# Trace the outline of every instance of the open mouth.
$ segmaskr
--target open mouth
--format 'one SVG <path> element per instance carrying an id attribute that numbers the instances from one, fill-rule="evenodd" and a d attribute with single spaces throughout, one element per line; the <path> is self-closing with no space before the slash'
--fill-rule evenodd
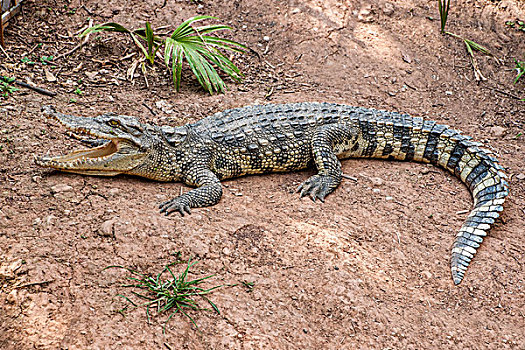
<path id="1" fill-rule="evenodd" d="M 103 143 L 101 146 L 73 151 L 67 155 L 51 157 L 47 156 L 39 157 L 36 158 L 36 163 L 42 166 L 61 168 L 71 168 L 86 164 L 92 165 L 106 161 L 119 150 L 121 141 L 118 139 L 98 139 L 102 136 L 91 132 L 84 128 L 73 128 L 67 125 L 65 125 L 69 135 L 74 138 L 91 145 Z"/>
<path id="2" fill-rule="evenodd" d="M 83 127 L 73 127 L 63 122 L 70 136 L 83 142 L 89 145 L 100 145 L 96 147 L 77 150 L 65 155 L 57 156 L 41 156 L 35 158 L 35 163 L 41 166 L 68 172 L 72 172 L 81 174 L 111 176 L 124 173 L 135 167 L 143 155 L 135 144 L 127 139 L 116 137 L 111 138 L 105 133 L 101 133 L 93 132 Z"/>

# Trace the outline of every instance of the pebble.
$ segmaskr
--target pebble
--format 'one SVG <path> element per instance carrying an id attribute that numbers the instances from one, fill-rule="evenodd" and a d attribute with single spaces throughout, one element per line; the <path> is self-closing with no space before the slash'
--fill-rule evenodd
<path id="1" fill-rule="evenodd" d="M 390 196 L 388 196 L 384 198 L 386 199 L 384 200 L 388 201 L 392 201 L 394 198 Z"/>
<path id="2" fill-rule="evenodd" d="M 517 175 L 516 174 L 516 178 L 521 181 L 522 180 L 524 180 L 525 178 L 525 174 L 523 173 L 521 173 Z"/>
<path id="3" fill-rule="evenodd" d="M 380 189 L 376 188 L 375 187 L 372 191 L 375 193 L 380 193 Z"/>
<path id="4" fill-rule="evenodd" d="M 265 41 L 269 41 L 270 39 L 270 37 L 268 36 L 264 36 L 263 39 Z"/>
<path id="5" fill-rule="evenodd" d="M 490 132 L 491 132 L 493 136 L 497 137 L 501 137 L 505 135 L 506 129 L 506 128 L 499 126 L 494 126 L 490 128 Z"/>
<path id="6" fill-rule="evenodd" d="M 6 298 L 6 302 L 10 304 L 15 304 L 17 299 L 17 295 L 18 291 L 15 289 L 8 294 Z"/>
<path id="7" fill-rule="evenodd" d="M 115 219 L 111 219 L 102 223 L 99 229 L 99 233 L 101 236 L 108 237 L 112 237 L 114 234 L 114 229 Z"/>
<path id="8" fill-rule="evenodd" d="M 15 272 L 20 269 L 23 263 L 23 259 L 18 259 L 14 261 L 13 261 L 8 264 L 1 265 L 0 268 L 0 279 L 5 280 L 9 279 L 13 279 L 15 276 Z"/>
<path id="9" fill-rule="evenodd" d="M 383 5 L 382 12 L 387 16 L 391 16 L 394 12 L 395 8 L 393 4 L 389 2 L 385 2 Z"/>
<path id="10" fill-rule="evenodd" d="M 377 177 L 373 177 L 370 179 L 373 185 L 376 186 L 381 186 L 385 183 L 384 182 L 381 178 Z"/>
<path id="11" fill-rule="evenodd" d="M 230 249 L 226 247 L 222 250 L 222 253 L 227 256 L 231 253 Z"/>
<path id="12" fill-rule="evenodd" d="M 421 275 L 428 279 L 431 279 L 433 276 L 431 272 L 427 271 L 423 271 L 422 273 L 421 271 Z"/>
<path id="13" fill-rule="evenodd" d="M 160 100 L 155 102 L 155 106 L 162 111 L 167 114 L 171 114 L 174 113 L 173 106 L 173 105 L 169 103 L 165 100 Z"/>
<path id="14" fill-rule="evenodd" d="M 119 193 L 120 190 L 117 188 L 112 188 L 109 190 L 109 194 L 112 196 L 113 196 Z"/>
<path id="15" fill-rule="evenodd" d="M 59 193 L 71 191 L 73 190 L 73 187 L 70 186 L 66 184 L 57 184 L 59 185 L 52 186 L 51 189 L 52 193 Z"/>
<path id="16" fill-rule="evenodd" d="M 371 5 L 367 5 L 359 11 L 357 20 L 360 22 L 368 23 L 373 21 L 372 10 Z"/>

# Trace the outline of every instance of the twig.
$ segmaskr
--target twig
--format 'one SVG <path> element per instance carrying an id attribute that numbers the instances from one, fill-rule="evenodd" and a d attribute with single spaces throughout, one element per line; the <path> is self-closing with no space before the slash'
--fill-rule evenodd
<path id="1" fill-rule="evenodd" d="M 269 99 L 274 92 L 274 86 L 271 86 L 271 87 L 268 91 L 266 95 L 264 97 L 265 99 Z"/>
<path id="2" fill-rule="evenodd" d="M 505 91 L 494 88 L 493 87 L 493 91 L 500 93 L 507 96 L 515 99 L 522 100 L 522 98 L 520 98 L 520 97 L 510 93 L 506 92 Z"/>
<path id="3" fill-rule="evenodd" d="M 48 280 L 46 281 L 42 281 L 29 283 L 17 286 L 15 288 L 19 289 L 28 287 L 38 285 L 46 284 L 54 282 L 54 280 Z"/>
<path id="4" fill-rule="evenodd" d="M 153 109 L 144 102 L 141 104 L 148 109 L 152 114 L 154 116 L 158 115 L 157 114 Z"/>
<path id="5" fill-rule="evenodd" d="M 59 59 L 69 55 L 81 48 L 86 44 L 89 39 L 91 33 L 88 33 L 82 42 L 67 52 L 63 54 L 58 55 L 53 61 L 57 61 Z M 88 28 L 93 26 L 93 19 L 90 19 Z"/>
<path id="6" fill-rule="evenodd" d="M 398 232 L 396 231 L 395 233 L 397 238 L 398 244 L 401 244 L 400 240 L 400 236 Z"/>
<path id="7" fill-rule="evenodd" d="M 349 179 L 355 182 L 359 181 L 358 180 L 358 178 L 354 177 L 344 174 L 342 174 L 342 177 L 346 179 Z"/>
<path id="8" fill-rule="evenodd" d="M 39 45 L 40 44 L 35 44 L 26 54 L 25 52 L 25 56 L 29 56 Z"/>
<path id="9" fill-rule="evenodd" d="M 3 22 L 2 18 L 1 9 L 0 7 L 0 48 L 1 46 L 3 51 L 3 46 L 5 46 L 4 40 L 3 29 Z M 1 1 L 0 3 L 1 5 Z"/>
<path id="10" fill-rule="evenodd" d="M 80 7 L 86 11 L 88 15 L 93 16 L 97 15 L 91 11 L 90 11 L 83 3 Z"/>
<path id="11" fill-rule="evenodd" d="M 38 87 L 22 82 L 17 80 L 15 80 L 11 82 L 11 83 L 27 88 L 44 95 L 51 96 L 56 96 L 57 94 L 58 93 L 54 92 Z M 8 81 L 1 76 L 0 77 L 0 81 L 4 81 L 6 82 Z"/>
<path id="12" fill-rule="evenodd" d="M 0 49 L 4 54 L 7 58 L 8 60 L 12 60 L 11 59 L 7 52 L 4 50 L 3 45 L 0 45 Z"/>

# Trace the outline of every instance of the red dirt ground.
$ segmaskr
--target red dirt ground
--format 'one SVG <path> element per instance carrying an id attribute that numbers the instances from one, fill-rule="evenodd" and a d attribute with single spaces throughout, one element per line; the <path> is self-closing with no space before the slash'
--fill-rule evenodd
<path id="1" fill-rule="evenodd" d="M 478 64 L 487 81 L 476 83 L 466 49 L 458 39 L 440 35 L 436 1 L 338 1 L 334 0 L 278 1 L 274 0 L 214 1 L 134 1 L 30 0 L 6 31 L 8 58 L 0 51 L 0 72 L 58 92 L 54 99 L 23 89 L 0 101 L 0 348 L 5 349 L 394 349 L 525 349 L 524 219 L 525 209 L 524 103 L 514 97 L 524 95 L 525 79 L 514 85 L 514 58 L 525 59 L 525 33 L 505 25 L 506 20 L 525 19 L 523 1 L 454 1 L 447 29 L 488 47 L 502 62 L 477 54 Z M 52 104 L 65 113 L 88 116 L 111 111 L 136 116 L 144 121 L 176 125 L 194 121 L 221 110 L 250 104 L 325 101 L 406 112 L 453 126 L 496 149 L 509 174 L 511 191 L 502 217 L 483 244 L 459 287 L 452 284 L 448 263 L 452 240 L 473 203 L 465 186 L 447 172 L 422 164 L 363 160 L 344 160 L 342 169 L 358 181 L 345 180 L 323 205 L 298 198 L 293 189 L 314 171 L 246 177 L 225 182 L 224 198 L 214 207 L 194 210 L 193 216 L 160 216 L 156 205 L 188 188 L 177 183 L 159 183 L 131 177 L 102 178 L 60 173 L 40 168 L 33 163 L 33 154 L 59 154 L 79 146 L 39 112 L 42 105 Z M 225 95 L 207 96 L 186 70 L 181 93 L 174 93 L 167 74 L 160 64 L 148 72 L 149 89 L 140 72 L 132 83 L 124 78 L 132 60 L 123 58 L 136 50 L 128 37 L 104 33 L 70 56 L 57 60 L 55 68 L 40 63 L 40 58 L 65 53 L 80 41 L 74 34 L 87 25 L 89 16 L 97 23 L 112 21 L 139 28 L 148 19 L 156 27 L 169 24 L 171 29 L 194 14 L 214 15 L 235 29 L 227 37 L 243 42 L 261 54 L 261 58 L 245 56 L 235 60 L 247 75 L 244 84 L 232 84 Z M 116 294 L 130 292 L 120 286 L 126 275 L 122 270 L 102 270 L 108 265 L 122 265 L 155 274 L 179 252 L 200 261 L 192 277 L 217 274 L 207 285 L 255 282 L 252 292 L 242 285 L 218 289 L 210 296 L 222 313 L 190 312 L 200 331 L 181 315 L 174 316 L 162 334 L 167 315 L 154 316 L 148 325 L 143 308 L 130 311 L 124 316 L 116 312 L 126 304 Z M 38 64 L 30 65 L 20 62 L 25 55 Z M 55 75 L 57 82 L 47 81 L 45 70 Z M 74 92 L 78 86 L 85 93 L 79 97 Z"/>

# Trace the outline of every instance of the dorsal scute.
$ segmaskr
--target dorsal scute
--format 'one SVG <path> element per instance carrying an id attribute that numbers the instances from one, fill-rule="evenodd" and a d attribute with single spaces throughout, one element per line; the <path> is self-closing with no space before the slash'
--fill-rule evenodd
<path id="1" fill-rule="evenodd" d="M 181 144 L 186 138 L 188 134 L 188 131 L 186 126 L 177 127 L 167 126 L 162 126 L 161 129 L 163 134 L 167 141 L 170 145 L 175 146 Z"/>

